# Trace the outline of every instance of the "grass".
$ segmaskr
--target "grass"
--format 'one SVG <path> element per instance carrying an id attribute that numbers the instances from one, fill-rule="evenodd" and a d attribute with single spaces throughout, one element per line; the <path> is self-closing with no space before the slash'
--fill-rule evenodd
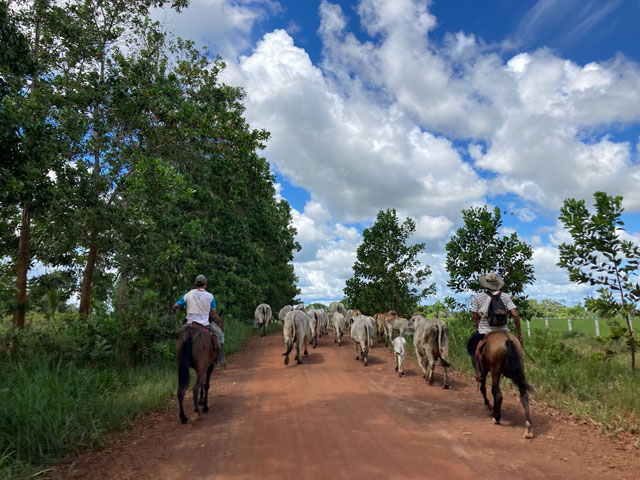
<path id="1" fill-rule="evenodd" d="M 30 354 L 19 358 L 5 358 L 0 361 L 0 480 L 35 478 L 47 469 L 45 465 L 55 463 L 69 454 L 100 447 L 106 433 L 126 427 L 136 416 L 165 406 L 175 394 L 177 381 L 175 365 L 171 351 L 167 360 L 158 363 L 122 368 L 60 360 L 61 356 L 46 349 L 36 350 L 31 348 L 19 350 Z M 248 337 L 255 333 L 251 325 L 230 318 L 225 320 L 225 353 L 230 354 L 239 352 Z"/>
<path id="2" fill-rule="evenodd" d="M 572 331 L 576 333 L 581 333 L 585 335 L 594 337 L 596 336 L 595 321 L 594 317 L 571 317 Z M 569 333 L 567 317 L 551 317 L 549 320 L 549 330 L 551 333 L 564 334 Z M 540 331 L 545 334 L 545 320 L 537 318 L 531 321 L 531 327 L 532 331 Z M 606 319 L 599 318 L 599 326 L 600 336 L 603 337 L 609 335 L 609 328 Z M 640 328 L 640 318 L 636 317 L 632 319 L 632 325 L 635 332 Z M 622 325 L 626 327 L 626 320 L 622 318 L 617 318 L 618 322 Z M 522 325 L 523 334 L 526 335 L 526 324 L 524 321 Z"/>

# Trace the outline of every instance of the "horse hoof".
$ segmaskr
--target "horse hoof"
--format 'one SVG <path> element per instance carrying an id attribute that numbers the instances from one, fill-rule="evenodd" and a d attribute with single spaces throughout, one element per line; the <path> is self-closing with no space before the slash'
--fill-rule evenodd
<path id="1" fill-rule="evenodd" d="M 305 350 L 304 353 L 305 356 L 308 356 L 309 355 L 308 351 Z"/>
<path id="2" fill-rule="evenodd" d="M 366 360 L 364 363 L 365 368 L 367 365 L 368 367 L 368 363 Z"/>
<path id="3" fill-rule="evenodd" d="M 314 345 L 313 347 L 314 349 L 317 348 L 317 345 Z"/>
<path id="4" fill-rule="evenodd" d="M 203 408 L 203 412 L 206 413 L 210 412 L 209 411 L 209 407 L 208 406 L 204 406 Z"/>
<path id="5" fill-rule="evenodd" d="M 533 433 L 530 431 L 526 431 L 523 436 L 523 438 L 528 439 L 532 439 L 533 437 Z"/>
<path id="6" fill-rule="evenodd" d="M 289 357 L 285 357 L 284 361 L 284 365 L 287 366 L 289 363 Z"/>
<path id="7" fill-rule="evenodd" d="M 444 387 L 442 388 L 446 389 L 450 389 L 450 385 L 446 384 L 442 386 Z"/>
<path id="8" fill-rule="evenodd" d="M 187 423 L 188 422 L 188 418 L 186 417 L 180 417 L 181 421 L 181 422 L 183 425 Z"/>
<path id="9" fill-rule="evenodd" d="M 496 425 L 500 425 L 501 424 L 499 419 L 494 418 L 492 419 L 494 424 Z"/>

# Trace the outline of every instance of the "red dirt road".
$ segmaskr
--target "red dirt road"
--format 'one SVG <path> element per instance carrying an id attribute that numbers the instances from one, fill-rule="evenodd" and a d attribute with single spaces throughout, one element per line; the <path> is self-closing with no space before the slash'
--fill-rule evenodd
<path id="1" fill-rule="evenodd" d="M 392 353 L 380 345 L 372 350 L 368 367 L 357 361 L 350 339 L 339 349 L 331 336 L 320 339 L 318 348 L 310 350 L 302 365 L 283 366 L 283 335 L 277 332 L 263 338 L 251 338 L 242 353 L 229 360 L 227 368 L 214 371 L 210 412 L 191 424 L 181 426 L 176 402 L 166 411 L 143 421 L 112 443 L 107 449 L 68 460 L 56 469 L 51 478 L 128 479 L 357 479 L 634 479 L 640 478 L 640 453 L 630 445 L 608 439 L 591 426 L 571 424 L 555 411 L 532 402 L 535 439 L 523 440 L 524 422 L 522 408 L 515 394 L 505 393 L 502 426 L 494 426 L 471 379 L 453 372 L 450 390 L 441 389 L 441 367 L 436 368 L 436 386 L 427 386 L 414 359 L 406 362 L 404 379 L 395 374 Z"/>

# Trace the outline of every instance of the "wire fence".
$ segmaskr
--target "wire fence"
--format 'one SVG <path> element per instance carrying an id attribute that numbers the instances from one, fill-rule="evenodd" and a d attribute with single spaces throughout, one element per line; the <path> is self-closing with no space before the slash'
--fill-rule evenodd
<path id="1" fill-rule="evenodd" d="M 529 338 L 541 330 L 551 333 L 580 333 L 588 336 L 597 337 L 606 337 L 609 333 L 609 327 L 606 318 L 601 318 L 597 316 L 578 316 L 574 317 L 568 316 L 554 317 L 535 318 L 531 320 L 526 319 L 524 323 L 526 324 L 526 333 Z M 632 323 L 632 328 L 635 333 L 640 327 L 640 318 L 636 317 L 631 319 Z M 619 323 L 626 327 L 626 319 L 622 318 L 615 318 Z"/>

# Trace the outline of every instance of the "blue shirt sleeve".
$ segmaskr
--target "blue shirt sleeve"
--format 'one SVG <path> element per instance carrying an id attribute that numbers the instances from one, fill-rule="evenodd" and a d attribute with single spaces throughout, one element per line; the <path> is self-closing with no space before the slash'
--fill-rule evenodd
<path id="1" fill-rule="evenodd" d="M 215 297 L 212 297 L 211 306 L 210 304 L 210 309 L 212 310 L 216 308 L 216 304 Z"/>
<path id="2" fill-rule="evenodd" d="M 176 303 L 180 308 L 180 309 L 184 309 L 186 305 L 184 298 L 184 296 L 180 298 Z"/>

